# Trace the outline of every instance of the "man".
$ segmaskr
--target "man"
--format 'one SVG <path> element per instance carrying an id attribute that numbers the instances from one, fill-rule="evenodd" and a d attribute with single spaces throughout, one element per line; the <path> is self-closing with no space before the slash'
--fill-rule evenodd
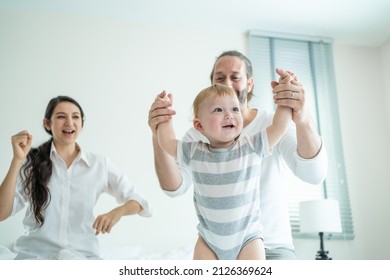
<path id="1" fill-rule="evenodd" d="M 277 69 L 277 73 L 282 79 L 289 75 L 293 76 L 292 82 L 287 84 L 280 84 L 274 80 L 271 84 L 273 91 L 275 104 L 290 107 L 293 113 L 292 117 L 294 124 L 274 149 L 272 155 L 263 161 L 260 188 L 260 192 L 264 243 L 266 251 L 266 259 L 296 259 L 293 243 L 288 208 L 288 189 L 290 185 L 289 176 L 291 172 L 303 181 L 312 184 L 319 184 L 325 179 L 327 171 L 327 155 L 321 139 L 315 128 L 314 122 L 307 107 L 304 88 L 297 80 L 293 73 Z M 227 85 L 234 89 L 242 105 L 242 111 L 244 122 L 244 128 L 242 134 L 250 135 L 260 131 L 272 122 L 273 112 L 268 112 L 249 107 L 249 103 L 253 95 L 254 82 L 251 61 L 238 51 L 229 51 L 223 53 L 217 58 L 211 73 L 211 82 Z M 176 112 L 170 108 L 170 103 L 161 99 L 168 93 L 164 91 L 156 98 L 149 111 L 149 125 L 153 133 L 153 143 L 156 173 L 159 179 L 160 185 L 167 195 L 176 196 L 184 193 L 192 184 L 191 172 L 186 168 L 178 165 L 175 160 L 161 149 L 157 142 L 156 129 L 159 124 L 171 118 Z M 191 128 L 184 137 L 182 141 L 201 139 L 202 135 Z"/>

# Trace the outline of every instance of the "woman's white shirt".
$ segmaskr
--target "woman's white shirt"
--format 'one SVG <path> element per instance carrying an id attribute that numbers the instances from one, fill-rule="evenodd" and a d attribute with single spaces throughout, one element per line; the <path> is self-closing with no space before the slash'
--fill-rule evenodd
<path id="1" fill-rule="evenodd" d="M 57 259 L 61 251 L 66 250 L 75 251 L 86 258 L 97 259 L 101 257 L 98 240 L 92 227 L 95 220 L 93 209 L 101 193 L 107 193 L 113 196 L 120 205 L 131 200 L 137 201 L 144 209 L 138 214 L 146 217 L 151 216 L 151 210 L 148 203 L 135 189 L 129 182 L 126 176 L 116 168 L 107 157 L 81 151 L 68 169 L 52 143 L 50 157 L 53 164 L 52 174 L 48 184 L 50 192 L 50 201 L 43 213 L 45 221 L 42 227 L 37 228 L 35 218 L 29 206 L 27 209 L 23 222 L 25 230 L 24 234 L 18 238 L 15 244 L 15 250 L 17 254 L 17 259 Z M 14 201 L 13 214 L 21 210 L 29 200 L 19 177 Z"/>

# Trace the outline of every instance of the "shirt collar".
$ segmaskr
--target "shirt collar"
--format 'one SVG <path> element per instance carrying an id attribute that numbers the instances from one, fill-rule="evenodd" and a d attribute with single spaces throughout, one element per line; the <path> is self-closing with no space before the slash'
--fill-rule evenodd
<path id="1" fill-rule="evenodd" d="M 77 142 L 76 145 L 80 152 L 79 153 L 75 159 L 74 162 L 81 160 L 84 161 L 87 166 L 90 167 L 90 164 L 87 155 L 81 148 Z M 52 155 L 54 154 L 58 156 L 59 157 L 58 153 L 57 152 L 56 148 L 54 144 L 54 141 L 52 141 L 51 146 L 51 150 L 50 154 Z"/>

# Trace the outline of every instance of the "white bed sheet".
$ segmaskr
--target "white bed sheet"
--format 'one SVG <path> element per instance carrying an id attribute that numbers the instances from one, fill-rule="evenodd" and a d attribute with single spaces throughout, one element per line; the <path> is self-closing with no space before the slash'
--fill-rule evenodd
<path id="1" fill-rule="evenodd" d="M 146 253 L 144 249 L 140 246 L 122 246 L 107 248 L 102 248 L 102 255 L 103 259 L 108 260 L 191 260 L 193 253 L 193 245 L 174 249 L 161 253 Z M 15 253 L 8 248 L 0 245 L 0 260 L 11 260 L 15 257 Z M 76 253 L 68 250 L 64 250 L 59 254 L 58 259 L 68 260 L 73 259 L 83 259 Z"/>

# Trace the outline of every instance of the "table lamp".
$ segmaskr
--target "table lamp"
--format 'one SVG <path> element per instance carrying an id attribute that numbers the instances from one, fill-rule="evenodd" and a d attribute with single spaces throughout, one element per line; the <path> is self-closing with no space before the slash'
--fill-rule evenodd
<path id="1" fill-rule="evenodd" d="M 316 260 L 332 260 L 328 255 L 329 251 L 324 251 L 324 245 L 323 238 L 324 232 L 340 232 L 342 231 L 339 207 L 338 201 L 329 199 L 322 199 L 318 200 L 314 200 L 304 201 L 300 202 L 299 208 L 300 212 L 300 232 L 310 233 L 313 232 L 318 232 L 320 237 L 320 249 L 317 253 Z"/>

